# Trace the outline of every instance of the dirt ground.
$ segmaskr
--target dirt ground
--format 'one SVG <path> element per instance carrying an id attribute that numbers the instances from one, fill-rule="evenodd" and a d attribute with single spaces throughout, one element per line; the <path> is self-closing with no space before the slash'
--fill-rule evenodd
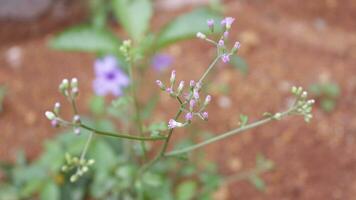
<path id="1" fill-rule="evenodd" d="M 335 0 L 296 1 L 288 0 L 262 0 L 240 1 L 226 1 L 227 15 L 237 18 L 231 38 L 240 40 L 242 45 L 241 55 L 249 63 L 249 73 L 246 77 L 231 68 L 224 66 L 218 68 L 212 78 L 216 83 L 227 82 L 232 86 L 228 98 L 213 93 L 213 103 L 209 108 L 210 118 L 209 125 L 202 125 L 204 129 L 219 133 L 237 126 L 238 117 L 240 113 L 249 115 L 251 120 L 258 119 L 266 111 L 274 112 L 286 108 L 289 100 L 289 86 L 300 85 L 306 87 L 315 82 L 326 79 L 338 83 L 342 89 L 335 111 L 326 114 L 317 106 L 314 112 L 314 120 L 308 125 L 301 118 L 295 117 L 272 123 L 205 148 L 211 157 L 218 162 L 221 172 L 226 175 L 236 173 L 253 165 L 256 154 L 261 152 L 276 163 L 275 170 L 264 175 L 268 187 L 265 193 L 259 192 L 247 182 L 237 182 L 220 189 L 216 195 L 217 199 L 290 200 L 296 199 L 311 200 L 353 200 L 356 195 L 356 70 L 356 0 L 339 1 Z M 60 97 L 56 89 L 59 82 L 65 77 L 78 77 L 81 82 L 82 110 L 86 107 L 86 99 L 91 93 L 91 81 L 93 77 L 92 64 L 94 56 L 81 53 L 66 53 L 50 50 L 46 45 L 47 40 L 65 25 L 73 23 L 73 19 L 54 28 L 44 25 L 38 27 L 50 27 L 47 32 L 39 31 L 27 38 L 19 33 L 24 30 L 33 30 L 28 27 L 17 27 L 4 22 L 0 34 L 0 63 L 0 84 L 5 84 L 8 88 L 4 112 L 0 113 L 0 159 L 13 160 L 17 149 L 23 148 L 29 157 L 34 158 L 41 150 L 41 145 L 44 139 L 53 137 L 56 131 L 52 129 L 42 114 Z M 210 60 L 213 50 L 206 52 L 208 45 L 196 40 L 180 43 L 166 50 L 175 57 L 174 67 L 177 71 L 178 76 L 187 80 L 198 77 Z M 171 11 L 161 10 L 153 21 L 155 27 L 160 26 L 184 10 Z M 164 98 L 159 110 L 170 110 L 160 113 L 160 117 L 169 118 L 174 111 L 170 109 L 172 103 Z M 21 56 L 21 63 L 13 62 L 10 55 Z M 153 82 L 157 75 L 151 75 L 152 90 L 155 86 Z M 222 100 L 230 103 L 221 106 Z"/>

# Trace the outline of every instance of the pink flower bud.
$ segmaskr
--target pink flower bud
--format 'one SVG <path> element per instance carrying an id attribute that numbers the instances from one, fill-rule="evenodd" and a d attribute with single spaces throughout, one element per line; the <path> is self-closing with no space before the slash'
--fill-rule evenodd
<path id="1" fill-rule="evenodd" d="M 185 115 L 185 119 L 188 121 L 191 121 L 193 116 L 191 112 L 190 112 Z"/>

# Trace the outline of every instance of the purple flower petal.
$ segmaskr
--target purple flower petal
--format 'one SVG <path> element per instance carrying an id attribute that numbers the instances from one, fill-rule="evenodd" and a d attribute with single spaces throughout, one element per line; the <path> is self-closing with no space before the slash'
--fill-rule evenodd
<path id="1" fill-rule="evenodd" d="M 166 54 L 158 54 L 154 56 L 151 63 L 154 70 L 159 72 L 163 71 L 169 67 L 172 63 L 173 62 L 173 58 L 170 55 Z"/>

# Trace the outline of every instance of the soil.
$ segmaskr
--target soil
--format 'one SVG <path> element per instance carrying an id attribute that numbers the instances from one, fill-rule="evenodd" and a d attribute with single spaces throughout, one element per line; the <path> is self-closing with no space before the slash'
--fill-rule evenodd
<path id="1" fill-rule="evenodd" d="M 241 40 L 242 47 L 240 55 L 246 60 L 249 66 L 249 74 L 245 76 L 230 67 L 221 65 L 211 78 L 216 83 L 227 82 L 231 87 L 227 97 L 213 90 L 213 102 L 209 108 L 210 118 L 208 124 L 198 124 L 215 134 L 237 126 L 238 117 L 241 113 L 249 115 L 251 120 L 256 120 L 266 111 L 274 112 L 285 109 L 290 101 L 289 86 L 300 85 L 306 87 L 315 82 L 328 80 L 338 83 L 342 90 L 335 111 L 326 114 L 318 105 L 314 111 L 314 119 L 310 124 L 306 124 L 301 117 L 291 117 L 281 121 L 275 122 L 209 146 L 203 149 L 215 160 L 219 163 L 220 171 L 227 176 L 253 166 L 256 155 L 261 152 L 275 163 L 276 169 L 263 175 L 268 189 L 263 193 L 258 191 L 247 182 L 235 182 L 221 188 L 216 194 L 216 199 L 291 200 L 295 199 L 316 200 L 353 200 L 356 195 L 356 121 L 356 22 L 356 1 L 352 0 L 339 1 L 333 0 L 298 1 L 272 0 L 254 0 L 250 1 L 226 1 L 226 14 L 237 18 L 231 38 Z M 60 96 L 55 88 L 63 77 L 77 77 L 81 82 L 81 110 L 85 110 L 87 98 L 91 95 L 92 65 L 95 56 L 89 54 L 60 52 L 49 49 L 46 45 L 47 41 L 57 31 L 64 28 L 62 23 L 46 32 L 29 37 L 7 34 L 16 31 L 27 31 L 26 27 L 10 30 L 2 29 L 0 41 L 7 41 L 0 45 L 0 84 L 4 84 L 8 88 L 3 111 L 0 115 L 0 159 L 5 160 L 13 160 L 18 149 L 23 149 L 31 159 L 41 152 L 41 144 L 45 139 L 54 137 L 56 131 L 52 129 L 43 114 Z M 197 40 L 180 42 L 166 50 L 175 57 L 174 67 L 179 76 L 187 80 L 198 77 L 210 60 L 213 50 L 207 51 L 209 45 Z M 185 8 L 174 12 L 162 10 L 153 20 L 154 27 L 160 26 L 178 14 L 190 8 Z M 163 97 L 160 107 L 160 118 L 167 119 L 175 112 L 171 108 L 173 103 Z M 155 86 L 153 82 L 159 75 L 151 73 L 149 79 L 153 91 Z M 21 62 L 12 62 L 8 54 L 21 56 Z M 78 21 L 71 19 L 68 24 Z M 181 137 L 178 132 L 174 137 Z M 166 73 L 159 78 L 167 77 Z"/>

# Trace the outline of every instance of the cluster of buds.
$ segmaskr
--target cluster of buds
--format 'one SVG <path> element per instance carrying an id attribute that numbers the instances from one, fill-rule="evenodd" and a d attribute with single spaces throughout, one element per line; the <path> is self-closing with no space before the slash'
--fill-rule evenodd
<path id="1" fill-rule="evenodd" d="M 240 42 L 235 42 L 234 46 L 230 49 L 229 50 L 225 44 L 227 40 L 229 35 L 229 31 L 235 19 L 231 17 L 225 17 L 220 23 L 222 27 L 223 31 L 223 33 L 219 40 L 217 41 L 212 40 L 207 37 L 208 36 L 203 33 L 199 32 L 196 34 L 197 38 L 205 40 L 212 43 L 216 45 L 218 50 L 218 53 L 224 63 L 226 63 L 230 62 L 230 56 L 236 54 L 240 47 Z M 215 23 L 213 19 L 207 19 L 207 24 L 211 33 L 213 33 L 215 29 Z"/>
<path id="2" fill-rule="evenodd" d="M 127 40 L 123 41 L 123 42 L 119 49 L 122 54 L 123 54 L 127 61 L 130 61 L 131 59 L 131 55 L 130 53 L 132 44 L 131 40 Z"/>
<path id="3" fill-rule="evenodd" d="M 208 112 L 205 111 L 207 106 L 211 101 L 211 96 L 207 95 L 204 100 L 201 100 L 200 95 L 202 84 L 201 82 L 197 82 L 197 83 L 193 80 L 190 81 L 188 91 L 184 93 L 184 85 L 185 87 L 184 81 L 180 81 L 180 82 L 177 88 L 174 87 L 176 80 L 176 72 L 173 70 L 171 74 L 170 81 L 170 85 L 171 86 L 167 87 L 159 80 L 156 81 L 157 85 L 159 86 L 161 90 L 167 92 L 171 97 L 179 99 L 182 107 L 182 110 L 185 114 L 185 122 L 179 122 L 171 118 L 168 123 L 168 128 L 171 129 L 179 127 L 183 127 L 191 123 L 194 116 L 197 116 L 203 120 L 208 120 Z"/>
<path id="4" fill-rule="evenodd" d="M 77 181 L 79 177 L 83 176 L 86 172 L 88 172 L 90 166 L 94 164 L 96 162 L 92 159 L 87 160 L 84 158 L 79 158 L 75 156 L 72 156 L 68 153 L 66 153 L 65 156 L 65 163 L 62 167 L 61 170 L 64 172 L 68 172 L 74 169 L 76 169 L 76 172 L 70 177 L 70 181 L 73 182 Z"/>
<path id="5" fill-rule="evenodd" d="M 60 116 L 61 104 L 58 102 L 56 102 L 52 111 L 46 111 L 45 114 L 46 118 L 51 121 L 51 125 L 56 128 L 62 126 L 64 126 L 71 125 L 75 134 L 80 134 L 80 123 L 81 125 L 80 117 L 76 112 L 76 108 L 72 108 L 75 110 L 75 114 L 73 117 L 72 122 L 67 121 L 63 120 Z M 78 96 L 79 92 L 78 85 L 78 81 L 76 78 L 72 78 L 70 82 L 69 83 L 68 79 L 63 79 L 59 86 L 59 91 L 73 104 L 71 105 L 75 107 L 75 103 L 76 99 Z"/>
<path id="6" fill-rule="evenodd" d="M 312 115 L 312 106 L 315 102 L 315 100 L 313 99 L 308 99 L 308 95 L 307 91 L 304 91 L 302 87 L 297 87 L 293 86 L 291 90 L 292 94 L 296 97 L 295 107 L 294 114 L 296 114 L 304 116 L 304 120 L 309 123 L 313 116 Z"/>

